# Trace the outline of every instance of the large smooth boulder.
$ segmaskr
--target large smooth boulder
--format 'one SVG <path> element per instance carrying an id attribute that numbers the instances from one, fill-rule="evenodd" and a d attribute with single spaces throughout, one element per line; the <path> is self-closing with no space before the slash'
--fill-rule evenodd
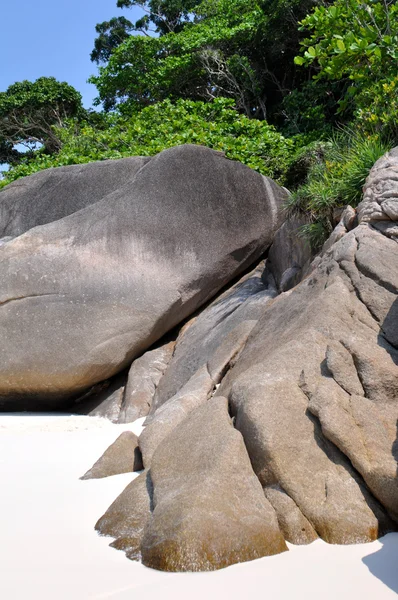
<path id="1" fill-rule="evenodd" d="M 150 157 L 131 157 L 123 159 L 104 161 L 81 165 L 74 165 L 47 169 L 11 183 L 0 191 L 0 238 L 12 238 L 18 236 L 34 227 L 55 221 L 97 202 L 115 190 L 119 189 L 121 185 L 133 180 L 138 171 L 149 161 Z"/>
<path id="2" fill-rule="evenodd" d="M 268 247 L 283 218 L 282 204 L 287 193 L 273 182 L 239 163 L 227 160 L 223 155 L 203 147 L 186 145 L 167 150 L 148 161 L 131 180 L 121 182 L 119 188 L 97 202 L 57 221 L 36 227 L 0 246 L 0 404 L 5 409 L 21 407 L 36 408 L 42 404 L 59 405 L 63 398 L 78 395 L 94 384 L 110 377 L 127 366 L 165 333 L 192 313 L 229 281 L 254 262 Z"/>

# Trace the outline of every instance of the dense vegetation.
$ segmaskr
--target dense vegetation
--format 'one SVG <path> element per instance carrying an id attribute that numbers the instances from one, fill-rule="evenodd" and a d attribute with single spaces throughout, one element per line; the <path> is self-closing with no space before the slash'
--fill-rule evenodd
<path id="1" fill-rule="evenodd" d="M 97 74 L 90 79 L 98 88 L 97 111 L 83 109 L 79 93 L 67 84 L 48 78 L 14 84 L 0 94 L 0 160 L 12 165 L 0 185 L 47 167 L 121 157 L 134 154 L 151 155 L 173 145 L 184 143 L 203 144 L 224 152 L 288 186 L 293 192 L 289 208 L 305 212 L 311 220 L 305 231 L 314 245 L 319 245 L 332 225 L 333 208 L 349 203 L 357 204 L 370 165 L 398 139 L 398 5 L 388 0 L 179 0 L 117 0 L 117 7 L 140 6 L 143 15 L 135 24 L 120 15 L 96 26 L 97 36 L 91 58 L 99 66 Z M 16 149 L 22 143 L 28 150 L 25 154 Z"/>
<path id="2" fill-rule="evenodd" d="M 23 161 L 9 172 L 8 180 L 27 175 L 44 168 L 135 155 L 153 155 L 166 148 L 185 143 L 201 144 L 225 152 L 229 158 L 240 160 L 255 169 L 282 182 L 289 164 L 294 142 L 285 138 L 266 122 L 248 118 L 235 110 L 233 99 L 218 98 L 210 103 L 178 100 L 173 103 L 168 100 L 146 107 L 130 116 L 121 115 L 112 113 L 88 116 L 85 121 L 66 120 L 63 128 L 57 130 L 61 141 L 62 146 L 58 153 L 38 152 L 34 160 Z"/>

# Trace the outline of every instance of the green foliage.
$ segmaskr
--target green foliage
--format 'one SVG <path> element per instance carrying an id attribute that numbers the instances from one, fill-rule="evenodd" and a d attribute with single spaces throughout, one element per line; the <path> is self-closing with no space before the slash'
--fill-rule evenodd
<path id="1" fill-rule="evenodd" d="M 108 61 L 113 51 L 132 34 L 134 30 L 134 26 L 129 20 L 122 16 L 118 17 L 115 17 L 107 21 L 97 24 L 95 29 L 98 35 L 94 43 L 94 48 L 91 53 L 90 57 L 93 62 L 99 63 Z"/>
<path id="2" fill-rule="evenodd" d="M 117 4 L 118 8 L 129 8 L 137 6 L 144 11 L 144 16 L 137 20 L 134 24 L 123 16 L 116 17 L 96 25 L 96 32 L 99 34 L 94 43 L 94 48 L 91 54 L 91 61 L 99 63 L 107 63 L 113 51 L 134 33 L 141 33 L 146 36 L 155 33 L 160 36 L 170 33 L 179 33 L 190 20 L 191 12 L 202 0 L 149 0 L 141 2 L 137 2 L 130 0 L 118 0 Z"/>
<path id="3" fill-rule="evenodd" d="M 313 245 L 321 245 L 333 228 L 333 213 L 334 209 L 348 205 L 356 207 L 362 197 L 362 190 L 370 170 L 376 161 L 391 148 L 391 143 L 385 142 L 378 135 L 366 136 L 348 130 L 337 135 L 328 143 L 323 145 L 322 151 L 323 159 L 314 161 L 308 173 L 307 181 L 296 190 L 289 199 L 289 210 L 303 212 L 309 216 L 312 222 L 303 229 L 303 234 L 310 239 Z M 310 146 L 306 152 L 313 152 L 314 148 Z M 306 149 L 300 152 L 305 153 Z"/>
<path id="4" fill-rule="evenodd" d="M 320 249 L 332 231 L 330 223 L 327 219 L 319 218 L 315 222 L 306 224 L 300 228 L 299 236 L 303 239 L 308 243 L 309 243 L 313 251 L 316 252 Z"/>
<path id="5" fill-rule="evenodd" d="M 291 158 L 285 177 L 285 185 L 290 191 L 295 190 L 306 182 L 310 172 L 318 165 L 323 165 L 327 152 L 331 145 L 331 142 L 318 140 L 313 141 L 309 140 L 304 136 L 298 136 L 295 138 L 297 148 Z"/>
<path id="6" fill-rule="evenodd" d="M 86 122 L 78 124 L 74 121 L 70 121 L 68 126 L 57 132 L 62 142 L 62 148 L 58 154 L 50 155 L 40 150 L 33 159 L 29 158 L 23 163 L 7 172 L 2 185 L 45 168 L 134 155 L 150 156 L 172 146 L 188 143 L 204 145 L 225 153 L 228 158 L 239 160 L 250 167 L 277 180 L 282 181 L 295 143 L 285 138 L 264 121 L 253 120 L 237 113 L 234 109 L 232 100 L 220 98 L 211 103 L 178 100 L 175 104 L 168 100 L 146 108 L 130 117 L 112 114 L 97 116 L 95 123 Z"/>
<path id="7" fill-rule="evenodd" d="M 52 153 L 60 150 L 61 144 L 59 135 L 54 131 L 54 126 L 62 127 L 66 119 L 78 116 L 83 114 L 80 94 L 71 86 L 66 83 L 59 82 L 53 77 L 41 77 L 34 82 L 26 81 L 18 82 L 12 85 L 4 92 L 0 92 L 0 159 L 5 162 L 16 163 L 23 159 L 23 154 L 17 151 L 14 146 L 21 144 L 31 151 L 39 144 L 44 146 L 47 153 Z"/>
<path id="8" fill-rule="evenodd" d="M 159 37 L 131 36 L 112 53 L 107 66 L 99 68 L 99 75 L 90 79 L 97 86 L 99 93 L 99 100 L 103 102 L 106 111 L 128 101 L 128 110 L 143 107 L 166 99 L 191 98 L 195 100 L 205 98 L 209 100 L 226 92 L 233 97 L 238 97 L 241 87 L 236 79 L 234 66 L 242 48 L 257 28 L 262 15 L 257 1 L 232 0 L 205 0 L 196 10 L 195 22 L 188 22 L 177 34 L 174 30 Z M 214 52 L 209 54 L 209 48 Z"/>
<path id="9" fill-rule="evenodd" d="M 137 21 L 134 27 L 135 31 L 140 31 L 144 33 L 148 31 L 152 31 L 162 35 L 172 32 L 176 33 L 182 29 L 186 23 L 190 22 L 192 12 L 199 3 L 200 5 L 201 0 L 145 0 L 141 1 L 129 0 L 117 0 L 117 7 L 122 8 L 140 7 L 144 12 L 144 16 Z"/>
<path id="10" fill-rule="evenodd" d="M 179 0 L 153 0 L 142 3 L 119 0 L 118 6 L 143 6 L 148 12 L 143 22 L 154 24 L 158 37 L 131 36 L 121 43 L 115 43 L 109 30 L 110 45 L 105 41 L 105 58 L 110 60 L 91 80 L 99 90 L 98 103 L 102 102 L 106 111 L 119 106 L 125 111 L 146 106 L 168 98 L 174 100 L 179 98 L 210 101 L 219 96 L 233 98 L 239 111 L 253 118 L 271 118 L 276 122 L 285 119 L 279 105 L 283 97 L 306 78 L 306 74 L 294 65 L 293 58 L 299 49 L 298 21 L 322 0 L 206 0 L 197 1 Z M 142 22 L 135 29 L 146 32 Z"/>
<path id="11" fill-rule="evenodd" d="M 330 6 L 319 6 L 302 21 L 302 27 L 311 33 L 303 42 L 304 51 L 302 56 L 295 57 L 296 65 L 316 66 L 318 71 L 315 79 L 346 81 L 339 99 L 339 113 L 343 116 L 353 114 L 360 125 L 369 132 L 382 129 L 397 130 L 398 104 L 398 71 L 398 3 L 375 0 L 337 0 Z"/>
<path id="12" fill-rule="evenodd" d="M 336 113 L 338 108 L 338 101 L 346 85 L 346 82 L 336 81 L 317 81 L 311 80 L 304 83 L 298 88 L 296 88 L 283 99 L 282 108 L 284 119 L 282 130 L 286 135 L 307 134 L 314 134 L 317 139 L 326 137 L 331 135 L 333 128 L 337 123 Z"/>
<path id="13" fill-rule="evenodd" d="M 135 155 L 153 155 L 166 148 L 185 143 L 201 144 L 218 150 L 295 190 L 289 201 L 290 210 L 305 211 L 312 221 L 302 232 L 315 248 L 332 229 L 334 208 L 358 203 L 366 176 L 374 163 L 390 146 L 389 137 L 398 136 L 398 4 L 380 0 L 170 0 L 117 0 L 118 7 L 140 6 L 146 14 L 134 24 L 121 16 L 99 24 L 92 59 L 103 64 L 91 82 L 96 84 L 105 113 L 83 112 L 80 95 L 72 87 L 49 78 L 15 84 L 0 95 L 0 159 L 12 165 L 1 185 L 44 168 Z M 347 130 L 328 141 L 339 122 L 350 123 L 357 133 Z M 31 151 L 21 155 L 14 146 L 24 143 Z M 265 117 L 279 126 L 286 137 L 266 122 Z M 301 42 L 303 53 L 297 57 Z"/>

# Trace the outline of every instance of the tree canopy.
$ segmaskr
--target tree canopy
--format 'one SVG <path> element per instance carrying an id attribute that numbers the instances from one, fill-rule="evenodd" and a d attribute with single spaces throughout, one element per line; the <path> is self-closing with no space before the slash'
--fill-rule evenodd
<path id="1" fill-rule="evenodd" d="M 297 25 L 312 7 L 319 5 L 319 0 L 241 0 L 163 1 L 159 0 L 142 3 L 119 0 L 118 6 L 143 6 L 148 13 L 134 26 L 129 27 L 129 31 L 145 31 L 144 23 L 153 23 L 157 37 L 127 35 L 127 29 L 118 37 L 119 43 L 113 43 L 113 28 L 108 29 L 108 47 L 104 41 L 102 57 L 106 64 L 100 67 L 98 76 L 90 78 L 99 90 L 98 103 L 102 102 L 106 111 L 120 107 L 126 110 L 138 109 L 165 99 L 183 98 L 208 101 L 221 96 L 233 98 L 239 111 L 253 118 L 267 118 L 287 94 L 298 84 L 298 80 L 308 79 L 308 75 L 297 69 L 292 59 L 299 50 L 300 33 Z M 97 51 L 99 42 L 97 37 L 96 43 Z"/>
<path id="2" fill-rule="evenodd" d="M 37 152 L 34 159 L 24 160 L 8 174 L 8 181 L 30 174 L 44 168 L 136 155 L 152 156 L 165 149 L 173 146 L 187 143 L 200 144 L 223 152 L 231 159 L 239 160 L 262 173 L 282 182 L 289 163 L 289 158 L 295 145 L 294 141 L 287 139 L 266 122 L 248 118 L 243 115 L 238 115 L 231 99 L 220 98 L 211 103 L 181 99 L 173 103 L 169 100 L 147 107 L 132 116 L 114 114 L 94 115 L 95 119 L 84 120 L 77 129 L 76 123 L 72 120 L 58 132 L 62 147 L 57 154 L 49 154 L 44 151 Z"/>
<path id="3" fill-rule="evenodd" d="M 22 144 L 29 152 L 42 145 L 49 154 L 59 151 L 61 147 L 59 134 L 54 127 L 62 127 L 67 118 L 80 116 L 83 111 L 80 93 L 67 83 L 58 81 L 52 77 L 42 77 L 33 82 L 27 80 L 13 84 L 4 92 L 0 92 L 0 162 L 19 163 L 23 154 L 14 147 Z"/>
<path id="4" fill-rule="evenodd" d="M 344 119 L 345 114 L 353 115 L 367 130 L 388 126 L 390 130 L 397 127 L 398 107 L 397 93 L 398 89 L 398 6 L 395 2 L 383 0 L 337 0 L 330 6 L 319 6 L 301 22 L 301 29 L 309 34 L 302 42 L 303 54 L 294 58 L 297 65 L 316 66 L 315 80 L 344 81 L 338 101 L 338 111 Z"/>

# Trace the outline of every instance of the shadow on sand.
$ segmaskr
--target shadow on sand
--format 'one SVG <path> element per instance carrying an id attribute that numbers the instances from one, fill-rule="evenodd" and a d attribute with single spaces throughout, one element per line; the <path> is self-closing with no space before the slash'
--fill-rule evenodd
<path id="1" fill-rule="evenodd" d="M 398 533 L 389 533 L 378 541 L 381 542 L 382 546 L 379 550 L 372 554 L 365 556 L 362 560 L 372 574 L 380 580 L 391 589 L 398 594 Z"/>

